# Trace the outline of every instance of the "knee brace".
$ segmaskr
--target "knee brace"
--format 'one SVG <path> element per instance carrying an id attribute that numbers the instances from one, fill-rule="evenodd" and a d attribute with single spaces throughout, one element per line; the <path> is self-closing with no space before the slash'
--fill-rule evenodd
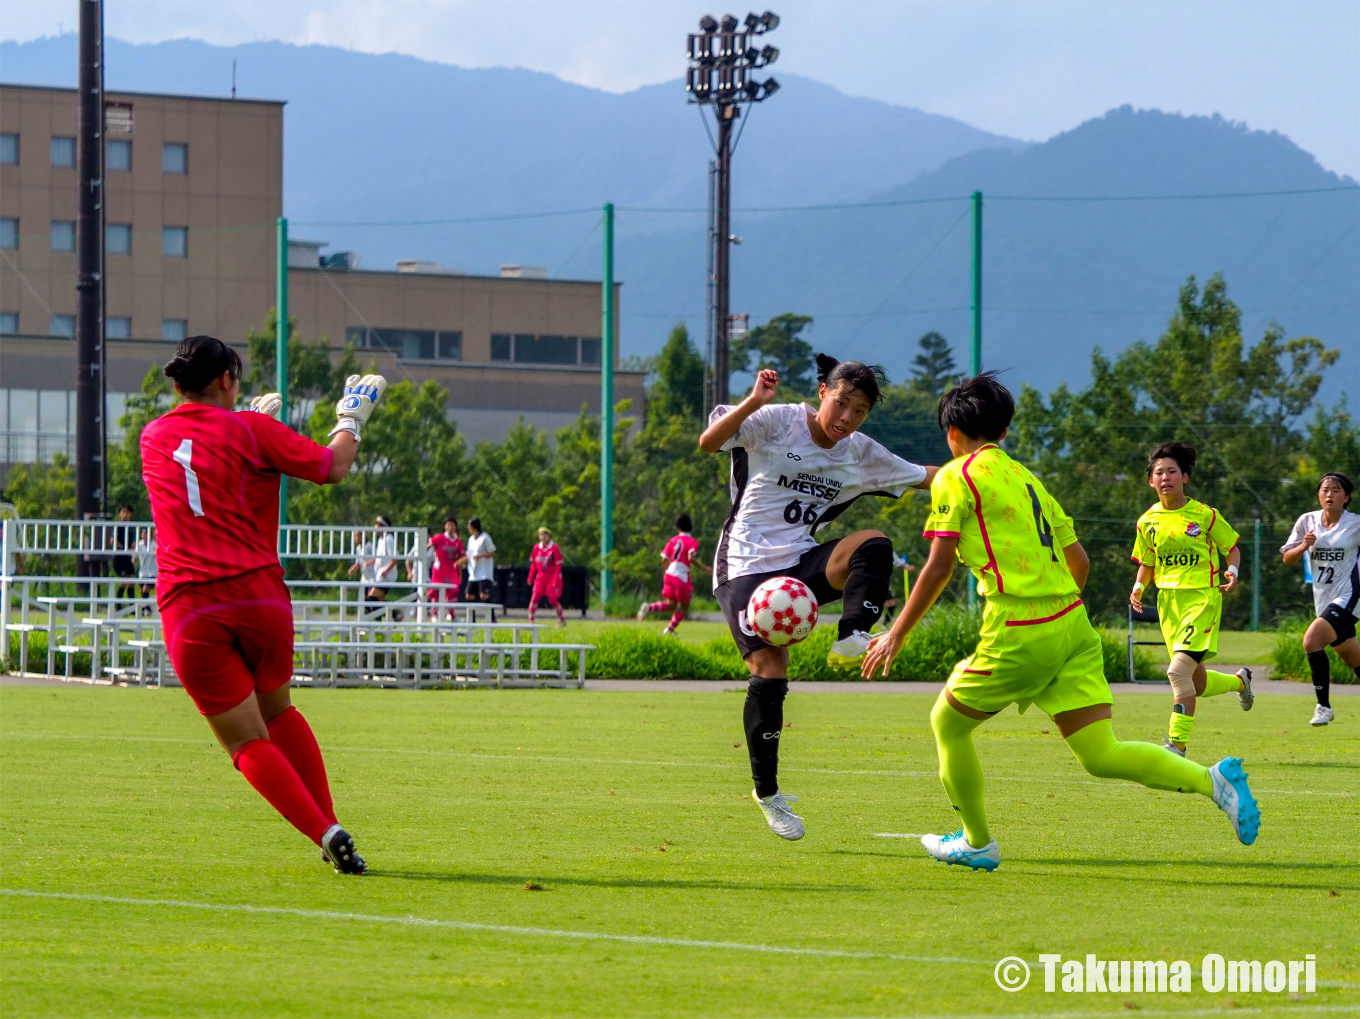
<path id="1" fill-rule="evenodd" d="M 868 633 L 882 614 L 885 602 L 889 595 L 889 584 L 893 569 L 893 552 L 891 542 L 885 537 L 874 537 L 866 540 L 850 555 L 849 574 L 842 594 L 843 612 L 838 630 L 838 637 L 843 638 L 856 631 Z"/>
<path id="2" fill-rule="evenodd" d="M 1175 652 L 1169 665 L 1167 671 L 1175 700 L 1180 701 L 1195 697 L 1196 693 L 1193 680 L 1193 676 L 1198 666 L 1198 662 L 1188 654 L 1181 652 Z"/>

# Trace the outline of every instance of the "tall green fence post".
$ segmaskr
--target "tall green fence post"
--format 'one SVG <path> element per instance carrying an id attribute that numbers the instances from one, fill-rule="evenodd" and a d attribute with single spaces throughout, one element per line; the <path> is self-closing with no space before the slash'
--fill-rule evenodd
<path id="1" fill-rule="evenodd" d="M 970 377 L 982 373 L 982 231 L 983 197 L 981 191 L 974 191 L 971 196 L 971 328 L 969 370 Z M 968 579 L 968 604 L 971 609 L 977 604 L 977 581 L 970 573 Z"/>
<path id="2" fill-rule="evenodd" d="M 601 444 L 600 593 L 602 608 L 612 595 L 612 573 L 610 559 L 613 547 L 614 383 L 615 332 L 614 273 L 614 205 L 607 202 L 603 208 L 603 260 L 601 368 Z"/>
<path id="3" fill-rule="evenodd" d="M 1257 517 L 1254 524 L 1253 545 L 1251 610 L 1251 631 L 1256 632 L 1260 630 L 1260 602 L 1262 579 L 1262 552 L 1263 526 L 1261 518 Z"/>
<path id="4" fill-rule="evenodd" d="M 276 387 L 282 399 L 282 405 L 279 413 L 281 422 L 288 424 L 288 388 L 289 368 L 288 345 L 288 220 L 281 216 L 277 222 L 276 315 Z M 280 478 L 279 505 L 279 524 L 288 524 L 287 500 L 288 496 L 288 480 L 286 475 Z"/>

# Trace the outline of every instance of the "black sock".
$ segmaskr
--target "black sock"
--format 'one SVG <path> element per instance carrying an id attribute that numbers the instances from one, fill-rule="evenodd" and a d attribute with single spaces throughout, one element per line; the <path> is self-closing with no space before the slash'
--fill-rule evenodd
<path id="1" fill-rule="evenodd" d="M 777 776 L 779 743 L 783 719 L 783 704 L 788 688 L 788 679 L 751 676 L 744 708 L 744 723 L 756 794 L 763 799 L 779 791 Z"/>
<path id="2" fill-rule="evenodd" d="M 891 542 L 883 536 L 867 539 L 852 554 L 849 561 L 849 575 L 843 591 L 843 610 L 838 629 L 838 638 L 842 639 L 856 631 L 868 633 L 879 618 L 889 594 L 889 584 L 893 568 Z"/>
<path id="3" fill-rule="evenodd" d="M 1325 649 L 1306 654 L 1316 695 L 1318 704 L 1324 707 L 1330 707 L 1329 695 L 1330 677 L 1330 666 Z"/>

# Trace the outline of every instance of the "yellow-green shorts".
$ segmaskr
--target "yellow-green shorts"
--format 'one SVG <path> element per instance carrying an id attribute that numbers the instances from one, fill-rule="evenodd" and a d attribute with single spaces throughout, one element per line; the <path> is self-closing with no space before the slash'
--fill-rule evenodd
<path id="1" fill-rule="evenodd" d="M 1216 588 L 1158 589 L 1157 608 L 1160 626 L 1169 655 L 1178 651 L 1204 652 L 1203 661 L 1216 656 L 1222 609 L 1222 593 Z"/>
<path id="2" fill-rule="evenodd" d="M 1104 674 L 1102 644 L 1080 599 L 1069 595 L 1055 598 L 1020 598 L 993 596 L 986 599 L 980 643 L 973 655 L 957 664 L 946 687 L 961 704 L 979 711 L 995 713 L 1016 702 L 1022 714 L 1033 702 L 1049 715 L 1114 701 Z"/>

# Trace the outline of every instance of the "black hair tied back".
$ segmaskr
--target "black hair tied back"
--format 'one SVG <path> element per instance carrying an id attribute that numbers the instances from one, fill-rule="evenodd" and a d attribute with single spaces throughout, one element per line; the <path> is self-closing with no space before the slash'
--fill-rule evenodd
<path id="1" fill-rule="evenodd" d="M 219 339 L 206 335 L 196 335 L 187 338 L 179 343 L 175 355 L 163 368 L 164 375 L 177 383 L 180 390 L 186 394 L 203 393 L 212 381 L 229 371 L 234 379 L 239 379 L 242 372 L 241 359 L 234 349 Z"/>
<path id="2" fill-rule="evenodd" d="M 859 391 L 874 405 L 882 400 L 881 386 L 888 384 L 888 375 L 883 367 L 856 361 L 841 362 L 827 354 L 817 353 L 816 358 L 818 382 L 834 390 L 843 384 Z"/>

